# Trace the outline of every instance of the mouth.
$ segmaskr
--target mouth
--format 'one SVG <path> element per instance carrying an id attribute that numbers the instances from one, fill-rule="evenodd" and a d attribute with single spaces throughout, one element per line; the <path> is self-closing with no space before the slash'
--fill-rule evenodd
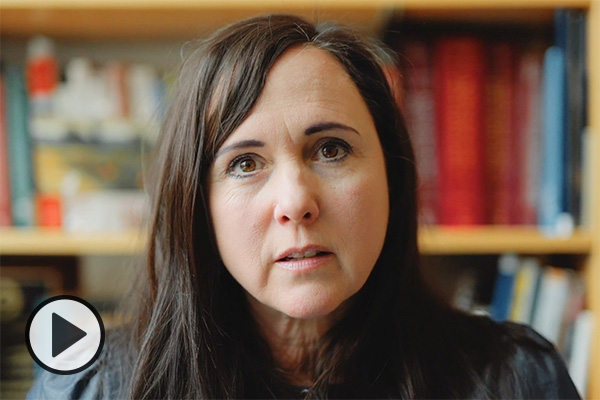
<path id="1" fill-rule="evenodd" d="M 279 267 L 295 274 L 303 274 L 320 268 L 328 264 L 334 256 L 333 252 L 329 251 L 329 249 L 322 246 L 314 245 L 310 245 L 300 248 L 290 248 L 283 253 L 276 259 L 275 264 Z"/>
<path id="2" fill-rule="evenodd" d="M 324 251 L 306 251 L 308 252 L 298 253 L 293 253 L 289 255 L 279 259 L 277 261 L 283 262 L 288 261 L 298 261 L 327 255 L 332 254 L 332 253 Z"/>
<path id="3" fill-rule="evenodd" d="M 318 257 L 327 256 L 333 253 L 326 249 L 320 248 L 308 248 L 308 246 L 302 249 L 290 249 L 283 253 L 276 261 L 278 262 L 299 261 Z"/>

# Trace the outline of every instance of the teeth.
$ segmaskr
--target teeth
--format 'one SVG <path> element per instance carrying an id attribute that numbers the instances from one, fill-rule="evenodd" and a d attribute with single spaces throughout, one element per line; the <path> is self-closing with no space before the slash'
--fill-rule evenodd
<path id="1" fill-rule="evenodd" d="M 316 256 L 318 252 L 314 250 L 310 251 L 309 251 L 302 253 L 293 253 L 284 258 L 286 259 L 299 259 L 308 258 Z"/>

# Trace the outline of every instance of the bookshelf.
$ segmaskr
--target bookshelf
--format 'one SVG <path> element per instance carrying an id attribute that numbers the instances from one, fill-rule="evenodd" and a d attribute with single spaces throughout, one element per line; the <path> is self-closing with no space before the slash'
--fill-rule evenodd
<path id="1" fill-rule="evenodd" d="M 578 230 L 569 238 L 546 238 L 534 227 L 509 227 L 495 226 L 479 228 L 454 228 L 427 227 L 421 228 L 419 239 L 420 252 L 425 255 L 452 255 L 493 254 L 511 252 L 526 254 L 588 254 L 592 248 L 592 238 L 587 232 Z M 146 239 L 144 232 L 130 231 L 113 234 L 103 233 L 71 234 L 51 229 L 34 229 L 0 228 L 0 254 L 21 255 L 68 255 L 73 256 L 96 255 L 135 255 L 144 251 Z"/>
<path id="2" fill-rule="evenodd" d="M 334 0 L 219 0 L 3 0 L 0 6 L 0 36 L 8 38 L 25 38 L 41 33 L 56 38 L 72 39 L 79 38 L 97 41 L 108 40 L 186 40 L 201 36 L 221 25 L 255 14 L 269 12 L 292 12 L 311 18 L 334 19 L 363 27 L 368 32 L 378 32 L 392 15 L 401 15 L 415 19 L 441 18 L 450 19 L 463 18 L 481 21 L 519 21 L 533 24 L 546 23 L 552 19 L 553 10 L 558 7 L 584 9 L 588 15 L 587 49 L 588 53 L 588 114 L 592 137 L 591 146 L 596 172 L 600 166 L 600 1 L 595 0 L 348 0 L 343 2 Z M 581 254 L 585 256 L 583 271 L 587 287 L 589 309 L 596 313 L 596 328 L 594 333 L 588 394 L 588 398 L 600 398 L 600 327 L 597 319 L 600 314 L 600 189 L 597 175 L 591 178 L 590 203 L 594 205 L 588 227 L 584 230 L 578 230 L 569 239 L 549 239 L 542 236 L 533 228 L 494 227 L 458 230 L 432 227 L 423 229 L 418 240 L 424 254 L 479 254 L 511 251 L 534 254 Z M 110 235 L 72 236 L 56 231 L 3 228 L 0 232 L 0 255 L 63 255 L 82 256 L 90 254 L 134 254 L 142 250 L 145 244 L 144 235 L 138 232 Z"/>

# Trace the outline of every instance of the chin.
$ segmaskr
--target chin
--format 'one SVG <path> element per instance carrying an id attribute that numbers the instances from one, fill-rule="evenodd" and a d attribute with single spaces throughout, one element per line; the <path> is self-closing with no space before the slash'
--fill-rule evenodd
<path id="1" fill-rule="evenodd" d="M 301 319 L 318 319 L 333 316 L 339 312 L 343 307 L 347 298 L 336 296 L 320 296 L 316 294 L 311 296 L 303 296 L 292 301 L 282 305 L 279 311 L 292 318 Z"/>
<path id="2" fill-rule="evenodd" d="M 311 307 L 297 307 L 287 310 L 282 310 L 282 312 L 290 318 L 306 320 L 326 318 L 335 312 L 337 308 L 331 308 L 321 307 L 317 308 Z"/>

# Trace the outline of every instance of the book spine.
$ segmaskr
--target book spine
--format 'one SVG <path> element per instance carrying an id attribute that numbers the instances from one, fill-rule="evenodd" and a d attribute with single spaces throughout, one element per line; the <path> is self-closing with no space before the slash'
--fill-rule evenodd
<path id="1" fill-rule="evenodd" d="M 583 311 L 585 303 L 585 288 L 583 280 L 578 274 L 573 271 L 569 271 L 569 287 L 567 300 L 562 321 L 558 345 L 559 349 L 566 359 L 570 358 L 570 354 L 572 347 L 573 333 L 575 322 L 579 314 Z"/>
<path id="2" fill-rule="evenodd" d="M 578 391 L 582 398 L 586 398 L 590 359 L 590 355 L 592 344 L 592 338 L 594 326 L 593 315 L 591 311 L 584 310 L 578 316 L 574 324 L 573 333 L 573 337 L 571 353 L 568 361 L 569 369 L 569 373 Z"/>
<path id="3" fill-rule="evenodd" d="M 521 161 L 520 148 L 513 143 L 516 138 L 513 119 L 514 62 L 515 50 L 509 42 L 496 42 L 489 46 L 486 87 L 485 130 L 486 175 L 485 186 L 487 197 L 486 206 L 487 204 L 486 216 L 487 222 L 499 225 L 507 225 L 514 221 L 515 207 L 512 202 L 520 197 L 516 191 L 519 186 L 515 184 L 518 177 L 517 172 Z"/>
<path id="4" fill-rule="evenodd" d="M 542 168 L 538 222 L 542 231 L 550 235 L 556 235 L 561 233 L 561 224 L 563 199 L 564 169 L 563 145 L 565 136 L 564 127 L 565 94 L 563 85 L 565 70 L 564 65 L 565 61 L 563 51 L 558 47 L 554 46 L 547 49 L 544 57 L 543 108 L 543 131 Z"/>
<path id="5" fill-rule="evenodd" d="M 600 162 L 596 159 L 595 151 L 598 147 L 597 140 L 597 135 L 592 132 L 590 127 L 584 129 L 582 137 L 582 190 L 581 201 L 581 225 L 589 230 L 593 229 L 592 225 L 593 221 L 593 211 L 596 206 L 594 196 L 595 185 L 600 181 Z"/>
<path id="6" fill-rule="evenodd" d="M 519 202 L 520 206 L 517 219 L 518 223 L 528 225 L 536 225 L 539 196 L 541 165 L 541 108 L 542 68 L 543 52 L 541 48 L 535 46 L 522 54 L 519 59 L 517 86 L 515 93 L 515 118 L 517 125 L 516 130 L 519 137 L 519 142 L 522 149 L 521 178 L 521 186 Z"/>
<path id="7" fill-rule="evenodd" d="M 583 131 L 586 125 L 585 116 L 585 65 L 586 61 L 585 48 L 585 18 L 582 12 L 569 9 L 567 23 L 566 73 L 567 96 L 566 125 L 567 133 L 565 143 L 565 176 L 564 211 L 571 214 L 576 224 L 581 224 L 581 205 L 582 153 L 581 147 Z"/>
<path id="8" fill-rule="evenodd" d="M 525 258 L 521 263 L 516 277 L 514 302 L 511 315 L 511 320 L 525 324 L 530 324 L 534 301 L 536 287 L 540 273 L 540 266 L 535 258 Z"/>
<path id="9" fill-rule="evenodd" d="M 10 66 L 7 71 L 7 100 L 8 140 L 11 193 L 12 217 L 14 226 L 28 227 L 34 225 L 34 208 L 33 204 L 34 190 L 31 157 L 31 142 L 29 134 L 28 121 L 29 121 L 28 102 L 23 71 L 15 66 Z"/>
<path id="10" fill-rule="evenodd" d="M 5 103 L 4 76 L 3 73 L 0 77 L 0 226 L 10 226 L 12 223 L 11 210 L 10 181 L 8 159 L 7 139 Z"/>
<path id="11" fill-rule="evenodd" d="M 511 311 L 515 294 L 515 282 L 520 262 L 518 256 L 514 254 L 504 254 L 499 258 L 498 267 L 498 275 L 497 273 L 490 309 L 490 317 L 496 321 L 506 321 L 510 316 Z"/>
<path id="12" fill-rule="evenodd" d="M 434 65 L 436 121 L 438 161 L 438 220 L 441 225 L 478 225 L 485 223 L 485 211 L 483 153 L 483 103 L 485 62 L 484 43 L 478 39 L 471 37 L 447 37 L 438 40 L 435 48 Z"/>
<path id="13" fill-rule="evenodd" d="M 536 302 L 536 308 L 533 316 L 532 327 L 551 342 L 558 344 L 564 311 L 568 300 L 569 284 L 569 277 L 566 271 L 555 267 L 548 267 L 544 270 Z"/>
<path id="14" fill-rule="evenodd" d="M 419 206 L 419 222 L 423 225 L 432 225 L 436 223 L 437 173 L 435 135 L 434 112 L 433 76 L 431 58 L 431 47 L 426 40 L 411 40 L 405 42 L 401 50 L 407 60 L 402 67 L 403 75 L 408 77 L 405 81 L 405 90 L 404 113 L 409 133 L 414 146 L 419 182 L 418 186 Z"/>

